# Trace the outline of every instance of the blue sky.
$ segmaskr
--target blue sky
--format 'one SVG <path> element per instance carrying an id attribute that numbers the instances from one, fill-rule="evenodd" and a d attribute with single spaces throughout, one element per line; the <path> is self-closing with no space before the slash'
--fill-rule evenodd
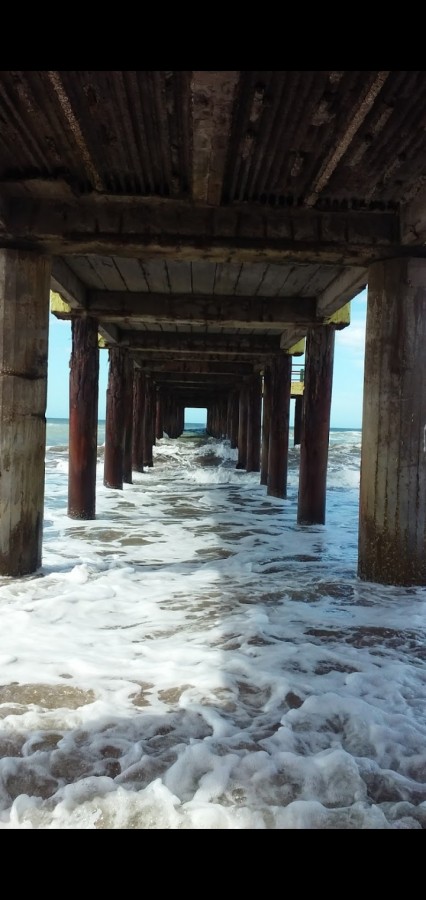
<path id="1" fill-rule="evenodd" d="M 336 331 L 333 378 L 331 417 L 330 426 L 338 428 L 361 428 L 362 412 L 366 305 L 367 293 L 365 289 L 351 303 L 351 324 L 340 331 Z M 71 323 L 59 320 L 54 315 L 50 316 L 47 413 L 47 418 L 69 418 L 69 363 L 71 352 Z M 106 394 L 108 369 L 108 352 L 103 349 L 100 354 L 99 399 L 99 419 L 105 419 Z M 185 421 L 196 423 L 205 420 L 205 413 L 197 409 L 186 411 Z M 290 421 L 293 425 L 294 401 L 291 401 Z M 303 358 L 299 357 L 294 360 L 295 364 L 302 362 Z"/>

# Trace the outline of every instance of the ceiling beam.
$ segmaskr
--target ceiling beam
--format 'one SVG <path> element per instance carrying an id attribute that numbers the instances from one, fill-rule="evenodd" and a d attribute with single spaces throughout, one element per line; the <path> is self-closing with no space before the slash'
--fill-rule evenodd
<path id="1" fill-rule="evenodd" d="M 249 335 L 204 334 L 169 333 L 141 331 L 124 331 L 121 337 L 120 346 L 127 347 L 133 351 L 140 349 L 146 353 L 150 352 L 155 353 L 161 351 L 176 355 L 192 353 L 213 353 L 217 355 L 230 355 L 235 357 L 241 354 L 252 357 L 267 357 L 280 352 L 280 335 L 253 336 Z"/>
<path id="2" fill-rule="evenodd" d="M 85 315 L 89 315 L 101 322 L 129 321 L 135 324 L 201 326 L 217 325 L 227 328 L 240 328 L 258 329 L 272 328 L 282 331 L 288 324 L 309 326 L 317 322 L 315 297 L 291 299 L 277 297 L 207 296 L 134 293 L 119 291 L 92 291 L 88 295 L 86 309 L 81 311 Z M 61 317 L 68 317 L 65 310 Z"/>
<path id="3" fill-rule="evenodd" d="M 78 204 L 22 197 L 10 199 L 3 229 L 0 233 L 0 245 L 40 250 L 55 256 L 82 254 L 118 255 L 141 259 L 165 259 L 252 262 L 330 264 L 365 266 L 378 259 L 409 253 L 399 241 L 399 217 L 395 211 L 337 210 L 278 209 L 248 204 L 219 208 L 198 204 L 189 204 L 171 199 L 165 201 L 116 197 L 106 195 L 101 198 L 97 194 L 81 197 Z M 420 245 L 416 253 L 426 255 L 426 250 Z"/>
<path id="4" fill-rule="evenodd" d="M 152 373 L 161 373 L 165 374 L 170 373 L 176 374 L 217 375 L 223 375 L 227 376 L 234 375 L 248 375 L 253 373 L 253 364 L 249 362 L 230 362 L 226 361 L 220 362 L 205 360 L 170 360 L 170 358 L 161 360 L 155 357 L 151 360 L 136 360 L 137 368 L 145 372 Z"/>

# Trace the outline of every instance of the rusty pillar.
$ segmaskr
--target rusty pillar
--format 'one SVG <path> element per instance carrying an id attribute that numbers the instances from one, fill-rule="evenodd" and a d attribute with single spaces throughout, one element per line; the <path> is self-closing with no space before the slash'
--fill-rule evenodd
<path id="1" fill-rule="evenodd" d="M 144 423 L 145 393 L 145 377 L 143 371 L 139 368 L 135 366 L 133 376 L 133 413 L 132 436 L 132 470 L 138 472 L 143 472 L 143 445 Z"/>
<path id="2" fill-rule="evenodd" d="M 298 506 L 297 520 L 299 524 L 324 524 L 326 516 L 326 485 L 328 454 L 335 337 L 335 325 L 325 325 L 308 332 L 306 342 L 306 357 L 300 459 Z"/>
<path id="3" fill-rule="evenodd" d="M 69 395 L 69 462 L 68 485 L 68 517 L 76 519 L 92 520 L 96 518 L 96 488 L 99 364 L 98 325 L 96 318 L 74 318 L 71 323 L 72 345 L 70 364 Z"/>
<path id="4" fill-rule="evenodd" d="M 294 446 L 298 446 L 301 442 L 302 424 L 303 400 L 303 395 L 299 395 L 301 396 L 296 396 L 295 401 L 294 424 L 294 438 L 293 442 Z"/>
<path id="5" fill-rule="evenodd" d="M 269 448 L 270 426 L 271 404 L 271 369 L 269 365 L 265 367 L 263 375 L 263 393 L 262 416 L 262 428 L 260 482 L 263 486 L 268 484 L 268 466 Z"/>
<path id="6" fill-rule="evenodd" d="M 261 417 L 262 399 L 261 393 L 262 387 L 260 374 L 258 373 L 249 378 L 248 389 L 247 422 L 247 445 L 246 472 L 258 472 L 260 468 Z"/>
<path id="7" fill-rule="evenodd" d="M 126 354 L 124 366 L 124 401 L 125 405 L 124 418 L 124 440 L 123 463 L 123 483 L 133 484 L 132 472 L 133 420 L 133 388 L 134 366 L 133 360 Z"/>
<path id="8" fill-rule="evenodd" d="M 104 471 L 104 485 L 110 488 L 123 489 L 124 439 L 125 413 L 125 354 L 119 349 L 114 347 L 109 349 L 109 367 L 106 408 Z"/>
<path id="9" fill-rule="evenodd" d="M 289 442 L 289 414 L 291 387 L 291 378 L 292 356 L 283 353 L 274 360 L 271 366 L 271 391 L 268 469 L 267 494 L 273 496 L 284 499 L 287 495 L 288 446 Z"/>
<path id="10" fill-rule="evenodd" d="M 377 583 L 406 586 L 426 584 L 426 265 L 426 260 L 406 258 L 376 263 L 369 268 L 368 286 L 361 463 L 358 574 L 361 579 Z"/>
<path id="11" fill-rule="evenodd" d="M 50 258 L 26 251 L 0 249 L 0 512 L 0 575 L 17 577 L 35 572 L 41 566 L 45 475 L 47 372 L 49 312 L 49 297 L 51 266 Z"/>
<path id="12" fill-rule="evenodd" d="M 240 388 L 239 401 L 239 419 L 238 442 L 238 459 L 236 465 L 236 469 L 246 469 L 247 445 L 247 419 L 248 397 L 248 389 L 246 384 L 242 384 Z"/>

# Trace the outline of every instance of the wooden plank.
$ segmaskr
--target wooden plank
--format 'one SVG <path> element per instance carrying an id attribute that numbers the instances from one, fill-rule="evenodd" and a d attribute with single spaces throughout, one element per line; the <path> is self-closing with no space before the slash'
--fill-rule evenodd
<path id="1" fill-rule="evenodd" d="M 130 291 L 148 291 L 148 286 L 140 263 L 138 259 L 125 258 L 119 257 L 113 257 L 113 261 L 126 287 Z"/>
<path id="2" fill-rule="evenodd" d="M 268 265 L 264 263 L 260 264 L 256 263 L 252 265 L 248 265 L 244 263 L 241 268 L 238 279 L 235 291 L 236 295 L 255 295 L 261 291 L 264 276 L 268 268 Z"/>
<path id="3" fill-rule="evenodd" d="M 279 298 L 218 296 L 214 298 L 200 296 L 188 297 L 184 295 L 177 298 L 162 294 L 141 294 L 119 291 L 93 291 L 88 294 L 87 311 L 99 320 L 113 322 L 125 319 L 147 324 L 170 324 L 206 326 L 211 323 L 228 328 L 278 328 L 298 324 L 311 325 L 317 322 L 315 298 Z"/>
<path id="4" fill-rule="evenodd" d="M 214 263 L 199 261 L 195 261 L 191 264 L 192 280 L 192 289 L 194 294 L 213 294 L 214 290 L 216 274 L 216 264 Z"/>
<path id="5" fill-rule="evenodd" d="M 186 261 L 168 260 L 166 262 L 166 266 L 171 293 L 190 293 L 192 289 L 191 270 L 191 263 Z"/>
<path id="6" fill-rule="evenodd" d="M 170 293 L 170 289 L 166 266 L 164 260 L 155 260 L 151 262 L 145 260 L 142 265 L 143 272 L 148 286 L 149 291 L 165 293 Z"/>
<path id="7" fill-rule="evenodd" d="M 235 291 L 241 269 L 241 264 L 237 263 L 221 263 L 217 265 L 216 272 L 216 277 L 214 289 L 215 295 L 226 294 L 233 294 Z"/>
<path id="8" fill-rule="evenodd" d="M 114 262 L 114 257 L 108 257 L 99 255 L 92 259 L 92 265 L 104 287 L 108 287 L 112 290 L 123 290 L 125 284 Z"/>
<path id="9" fill-rule="evenodd" d="M 98 273 L 92 263 L 91 257 L 89 257 L 78 255 L 73 256 L 67 257 L 66 262 L 69 267 L 74 273 L 83 285 L 88 288 L 101 289 L 105 286 Z"/>

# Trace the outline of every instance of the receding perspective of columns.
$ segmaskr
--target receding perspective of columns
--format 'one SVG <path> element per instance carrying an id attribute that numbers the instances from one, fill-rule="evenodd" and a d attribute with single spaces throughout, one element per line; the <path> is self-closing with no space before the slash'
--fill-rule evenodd
<path id="1" fill-rule="evenodd" d="M 306 356 L 301 438 L 298 507 L 297 520 L 299 524 L 325 524 L 326 508 L 326 485 L 329 439 L 333 370 L 335 338 L 335 325 L 325 325 L 308 331 L 306 342 Z"/>
<path id="2" fill-rule="evenodd" d="M 48 336 L 51 262 L 50 258 L 26 251 L 0 250 L 0 575 L 17 577 L 35 572 L 41 566 L 44 502 L 46 423 Z"/>
<path id="3" fill-rule="evenodd" d="M 97 455 L 98 401 L 99 368 L 98 325 L 97 320 L 89 317 L 72 319 L 71 323 L 72 345 L 69 385 L 69 462 L 68 485 L 68 517 L 89 520 L 96 518 L 96 477 Z"/>
<path id="4" fill-rule="evenodd" d="M 267 495 L 285 499 L 287 494 L 288 449 L 289 437 L 289 414 L 291 387 L 291 379 L 292 359 L 291 355 L 283 353 L 274 360 L 271 367 L 271 394 L 268 469 Z"/>
<path id="5" fill-rule="evenodd" d="M 426 585 L 426 260 L 406 258 L 373 264 L 369 270 L 368 281 L 361 464 L 358 572 L 361 579 L 379 583 L 405 586 Z"/>
<path id="6" fill-rule="evenodd" d="M 125 411 L 125 355 L 118 347 L 109 349 L 109 367 L 106 406 L 104 473 L 104 485 L 110 488 L 123 489 L 124 437 Z"/>

